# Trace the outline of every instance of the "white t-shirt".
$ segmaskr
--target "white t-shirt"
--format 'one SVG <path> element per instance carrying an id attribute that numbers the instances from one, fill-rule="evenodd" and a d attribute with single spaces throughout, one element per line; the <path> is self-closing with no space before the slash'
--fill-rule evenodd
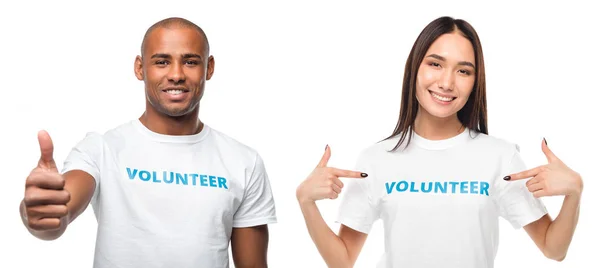
<path id="1" fill-rule="evenodd" d="M 540 218 L 547 213 L 545 206 L 529 192 L 525 185 L 526 180 L 506 181 L 502 178 L 512 173 L 526 170 L 517 145 L 487 135 L 466 131 L 449 139 L 433 141 L 414 134 L 408 148 L 400 147 L 396 152 L 389 152 L 399 140 L 399 136 L 373 145 L 361 152 L 355 170 L 368 173 L 368 178 L 349 180 L 344 189 L 338 222 L 363 233 L 369 233 L 375 220 L 382 219 L 384 228 L 385 253 L 378 267 L 461 268 L 493 268 L 499 237 L 499 217 L 506 219 L 516 230 Z"/>
<path id="2" fill-rule="evenodd" d="M 167 136 L 150 131 L 138 120 L 133 120 L 102 134 L 90 133 L 73 148 L 65 161 L 63 172 L 76 169 L 85 171 L 95 178 L 96 188 L 91 202 L 98 224 L 94 268 L 229 267 L 228 249 L 232 228 L 276 223 L 276 211 L 269 181 L 263 161 L 256 151 L 206 125 L 200 133 L 187 136 Z"/>

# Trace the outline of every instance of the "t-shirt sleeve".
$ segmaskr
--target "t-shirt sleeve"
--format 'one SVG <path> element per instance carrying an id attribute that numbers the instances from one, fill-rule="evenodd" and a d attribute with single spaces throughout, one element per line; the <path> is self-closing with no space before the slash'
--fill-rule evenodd
<path id="1" fill-rule="evenodd" d="M 520 154 L 518 145 L 515 145 L 509 164 L 502 169 L 504 173 L 498 179 L 496 183 L 498 190 L 496 198 L 500 216 L 506 220 L 516 229 L 518 229 L 540 218 L 547 213 L 547 209 L 539 198 L 535 198 L 525 185 L 528 179 L 513 181 L 504 181 L 503 177 L 507 175 L 523 171 L 527 168 Z"/>
<path id="2" fill-rule="evenodd" d="M 240 206 L 234 215 L 233 222 L 233 228 L 239 228 L 248 227 L 266 224 L 277 223 L 275 204 L 272 192 L 268 175 L 263 160 L 260 155 L 257 154 L 254 166 L 249 178 L 244 192 L 244 196 Z"/>
<path id="3" fill-rule="evenodd" d="M 91 132 L 86 134 L 86 136 L 71 149 L 64 162 L 62 170 L 62 174 L 72 170 L 80 170 L 86 172 L 94 178 L 96 185 L 93 200 L 95 200 L 98 191 L 101 178 L 100 167 L 100 163 L 102 155 L 103 142 L 102 135 Z"/>
<path id="4" fill-rule="evenodd" d="M 376 178 L 373 170 L 367 161 L 368 158 L 363 151 L 359 156 L 355 166 L 356 171 L 367 173 L 368 177 L 360 179 L 348 179 L 343 188 L 341 202 L 338 215 L 337 222 L 357 231 L 368 234 L 372 228 L 373 224 L 378 218 L 379 213 L 374 199 L 373 184 Z"/>

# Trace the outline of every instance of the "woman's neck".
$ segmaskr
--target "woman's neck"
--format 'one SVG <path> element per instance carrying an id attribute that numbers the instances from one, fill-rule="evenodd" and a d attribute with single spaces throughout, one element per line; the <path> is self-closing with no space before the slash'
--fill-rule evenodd
<path id="1" fill-rule="evenodd" d="M 464 131 L 464 127 L 457 117 L 457 114 L 444 118 L 435 117 L 427 112 L 421 112 L 424 110 L 420 107 L 415 120 L 414 129 L 413 129 L 415 133 L 424 138 L 430 140 L 441 140 L 451 138 L 463 132 Z"/>

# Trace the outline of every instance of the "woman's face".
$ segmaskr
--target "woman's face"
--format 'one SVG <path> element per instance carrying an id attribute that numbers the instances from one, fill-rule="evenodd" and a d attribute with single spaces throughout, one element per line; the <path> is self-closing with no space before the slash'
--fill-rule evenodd
<path id="1" fill-rule="evenodd" d="M 432 43 L 419 67 L 416 82 L 416 97 L 420 105 L 419 113 L 427 113 L 438 118 L 444 118 L 456 116 L 457 112 L 465 105 L 473 88 L 475 80 L 475 58 L 473 46 L 470 41 L 459 33 L 456 32 L 442 35 Z"/>

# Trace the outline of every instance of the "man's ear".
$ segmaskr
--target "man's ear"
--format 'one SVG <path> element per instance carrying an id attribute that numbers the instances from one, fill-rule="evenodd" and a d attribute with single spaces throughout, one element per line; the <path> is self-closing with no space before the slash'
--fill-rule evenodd
<path id="1" fill-rule="evenodd" d="M 142 57 L 138 55 L 139 56 L 136 56 L 134 63 L 134 72 L 137 79 L 141 81 L 144 80 L 143 66 L 143 62 Z"/>
<path id="2" fill-rule="evenodd" d="M 215 64 L 214 57 L 211 55 L 208 59 L 207 69 L 206 80 L 210 80 L 214 72 L 214 68 Z"/>

